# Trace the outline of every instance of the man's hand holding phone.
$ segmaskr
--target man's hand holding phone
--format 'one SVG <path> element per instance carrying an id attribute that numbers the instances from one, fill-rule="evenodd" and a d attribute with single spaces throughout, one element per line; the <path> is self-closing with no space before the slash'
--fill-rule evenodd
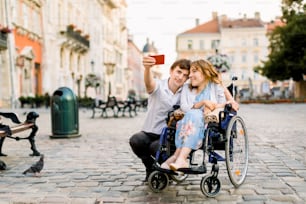
<path id="1" fill-rule="evenodd" d="M 165 55 L 150 55 L 151 58 L 152 56 L 155 60 L 155 65 L 160 65 L 165 63 Z"/>
<path id="2" fill-rule="evenodd" d="M 152 66 L 157 65 L 164 64 L 164 55 L 153 55 L 151 56 L 144 56 L 143 59 L 143 64 L 145 68 L 149 68 L 149 70 Z"/>

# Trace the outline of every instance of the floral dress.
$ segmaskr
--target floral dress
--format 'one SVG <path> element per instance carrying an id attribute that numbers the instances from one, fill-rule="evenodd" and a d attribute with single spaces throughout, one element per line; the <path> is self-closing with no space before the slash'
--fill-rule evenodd
<path id="1" fill-rule="evenodd" d="M 175 139 L 175 144 L 177 148 L 187 147 L 195 150 L 201 147 L 203 138 L 204 138 L 204 133 L 205 127 L 203 113 L 203 108 L 199 109 L 192 109 L 185 113 L 184 117 L 177 123 Z M 194 103 L 196 103 L 203 100 L 210 100 L 210 83 L 203 91 L 196 96 Z"/>

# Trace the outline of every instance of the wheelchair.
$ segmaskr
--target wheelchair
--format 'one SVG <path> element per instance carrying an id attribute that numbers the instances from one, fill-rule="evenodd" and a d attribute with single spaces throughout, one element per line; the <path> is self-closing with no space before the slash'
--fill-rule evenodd
<path id="1" fill-rule="evenodd" d="M 189 156 L 189 168 L 179 169 L 176 171 L 161 168 L 160 165 L 170 156 L 175 152 L 175 132 L 176 122 L 172 122 L 168 127 L 164 128 L 160 138 L 159 148 L 156 153 L 154 160 L 156 161 L 153 166 L 154 170 L 149 176 L 148 180 L 148 184 L 151 190 L 156 193 L 163 191 L 169 184 L 170 180 L 180 183 L 184 181 L 190 174 L 204 174 L 200 183 L 200 188 L 203 194 L 208 197 L 214 197 L 221 191 L 221 182 L 218 177 L 219 171 L 218 161 L 225 161 L 226 165 L 227 173 L 231 182 L 235 188 L 238 188 L 245 180 L 247 174 L 249 153 L 247 132 L 245 124 L 243 120 L 236 112 L 232 110 L 231 105 L 227 104 L 222 112 L 220 110 L 218 122 L 209 122 L 205 131 L 205 136 L 200 149 L 192 151 Z M 200 164 L 194 163 L 195 152 L 201 151 L 202 159 L 200 159 Z M 173 113 L 180 106 L 174 106 L 172 111 L 169 112 L 166 120 L 167 124 Z M 206 159 L 211 165 L 211 171 L 207 174 L 206 163 Z M 221 151 L 226 151 L 222 155 L 217 152 Z"/>

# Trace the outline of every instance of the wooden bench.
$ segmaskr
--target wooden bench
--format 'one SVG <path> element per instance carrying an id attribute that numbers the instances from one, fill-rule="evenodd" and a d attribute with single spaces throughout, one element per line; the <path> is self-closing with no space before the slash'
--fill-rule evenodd
<path id="1" fill-rule="evenodd" d="M 17 141 L 25 139 L 29 140 L 31 146 L 31 150 L 34 152 L 29 156 L 40 156 L 40 152 L 37 149 L 35 143 L 35 137 L 38 130 L 38 126 L 36 124 L 36 119 L 40 116 L 37 113 L 32 111 L 27 114 L 25 122 L 21 122 L 18 118 L 16 114 L 11 112 L 0 112 L 0 118 L 1 120 L 1 116 L 10 119 L 13 124 L 13 125 L 4 124 L 0 122 L 0 156 L 6 156 L 8 155 L 2 153 L 2 148 L 5 138 L 9 138 L 14 139 Z M 25 131 L 27 130 L 31 130 L 31 131 L 28 137 L 24 137 L 12 136 L 14 135 L 21 132 Z"/>
<path id="2" fill-rule="evenodd" d="M 118 113 L 121 112 L 122 112 L 122 117 L 125 117 L 125 112 L 128 111 L 129 115 L 129 117 L 133 117 L 133 113 L 132 115 L 133 112 L 136 117 L 137 113 L 137 106 L 138 108 L 137 102 L 135 98 L 129 97 L 127 100 L 123 101 L 118 101 L 117 103 L 119 108 L 118 109 Z"/>
<path id="3" fill-rule="evenodd" d="M 101 117 L 108 117 L 107 113 L 108 109 L 111 109 L 114 117 L 118 117 L 118 108 L 119 110 L 117 99 L 116 101 L 116 97 L 112 96 L 109 96 L 107 101 L 105 102 L 101 101 L 97 102 L 95 101 L 92 108 L 93 112 L 92 117 L 93 119 L 97 110 L 101 110 Z"/>
<path id="4" fill-rule="evenodd" d="M 95 101 L 92 107 L 93 112 L 92 117 L 93 119 L 97 110 L 99 110 L 103 113 L 101 113 L 101 117 L 109 118 L 108 117 L 107 112 L 109 109 L 112 110 L 113 114 L 113 117 L 118 117 L 121 112 L 121 117 L 125 117 L 125 112 L 128 111 L 130 117 L 133 117 L 133 112 L 136 117 L 137 113 L 137 108 L 139 107 L 136 100 L 132 98 L 130 98 L 127 100 L 121 101 L 123 100 L 119 100 L 114 96 L 109 96 L 107 101 L 105 102 L 104 102 L 100 100 L 99 102 Z"/>

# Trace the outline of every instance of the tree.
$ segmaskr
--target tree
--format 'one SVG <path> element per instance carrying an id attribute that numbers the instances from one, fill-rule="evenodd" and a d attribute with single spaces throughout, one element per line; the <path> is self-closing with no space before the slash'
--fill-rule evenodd
<path id="1" fill-rule="evenodd" d="M 93 87 L 97 93 L 97 88 L 100 87 L 101 83 L 101 78 L 95 74 L 91 73 L 89 74 L 85 77 L 85 97 L 87 97 L 87 90 L 89 87 Z"/>
<path id="2" fill-rule="evenodd" d="M 305 0 L 283 0 L 282 5 L 282 20 L 285 24 L 284 26 L 280 26 L 273 30 L 269 37 L 270 45 L 270 53 L 268 56 L 268 60 L 263 62 L 263 66 L 258 66 L 253 69 L 257 72 L 267 77 L 272 81 L 292 79 L 297 82 L 303 82 L 303 77 L 306 73 L 306 13 L 306 6 L 303 2 Z"/>

